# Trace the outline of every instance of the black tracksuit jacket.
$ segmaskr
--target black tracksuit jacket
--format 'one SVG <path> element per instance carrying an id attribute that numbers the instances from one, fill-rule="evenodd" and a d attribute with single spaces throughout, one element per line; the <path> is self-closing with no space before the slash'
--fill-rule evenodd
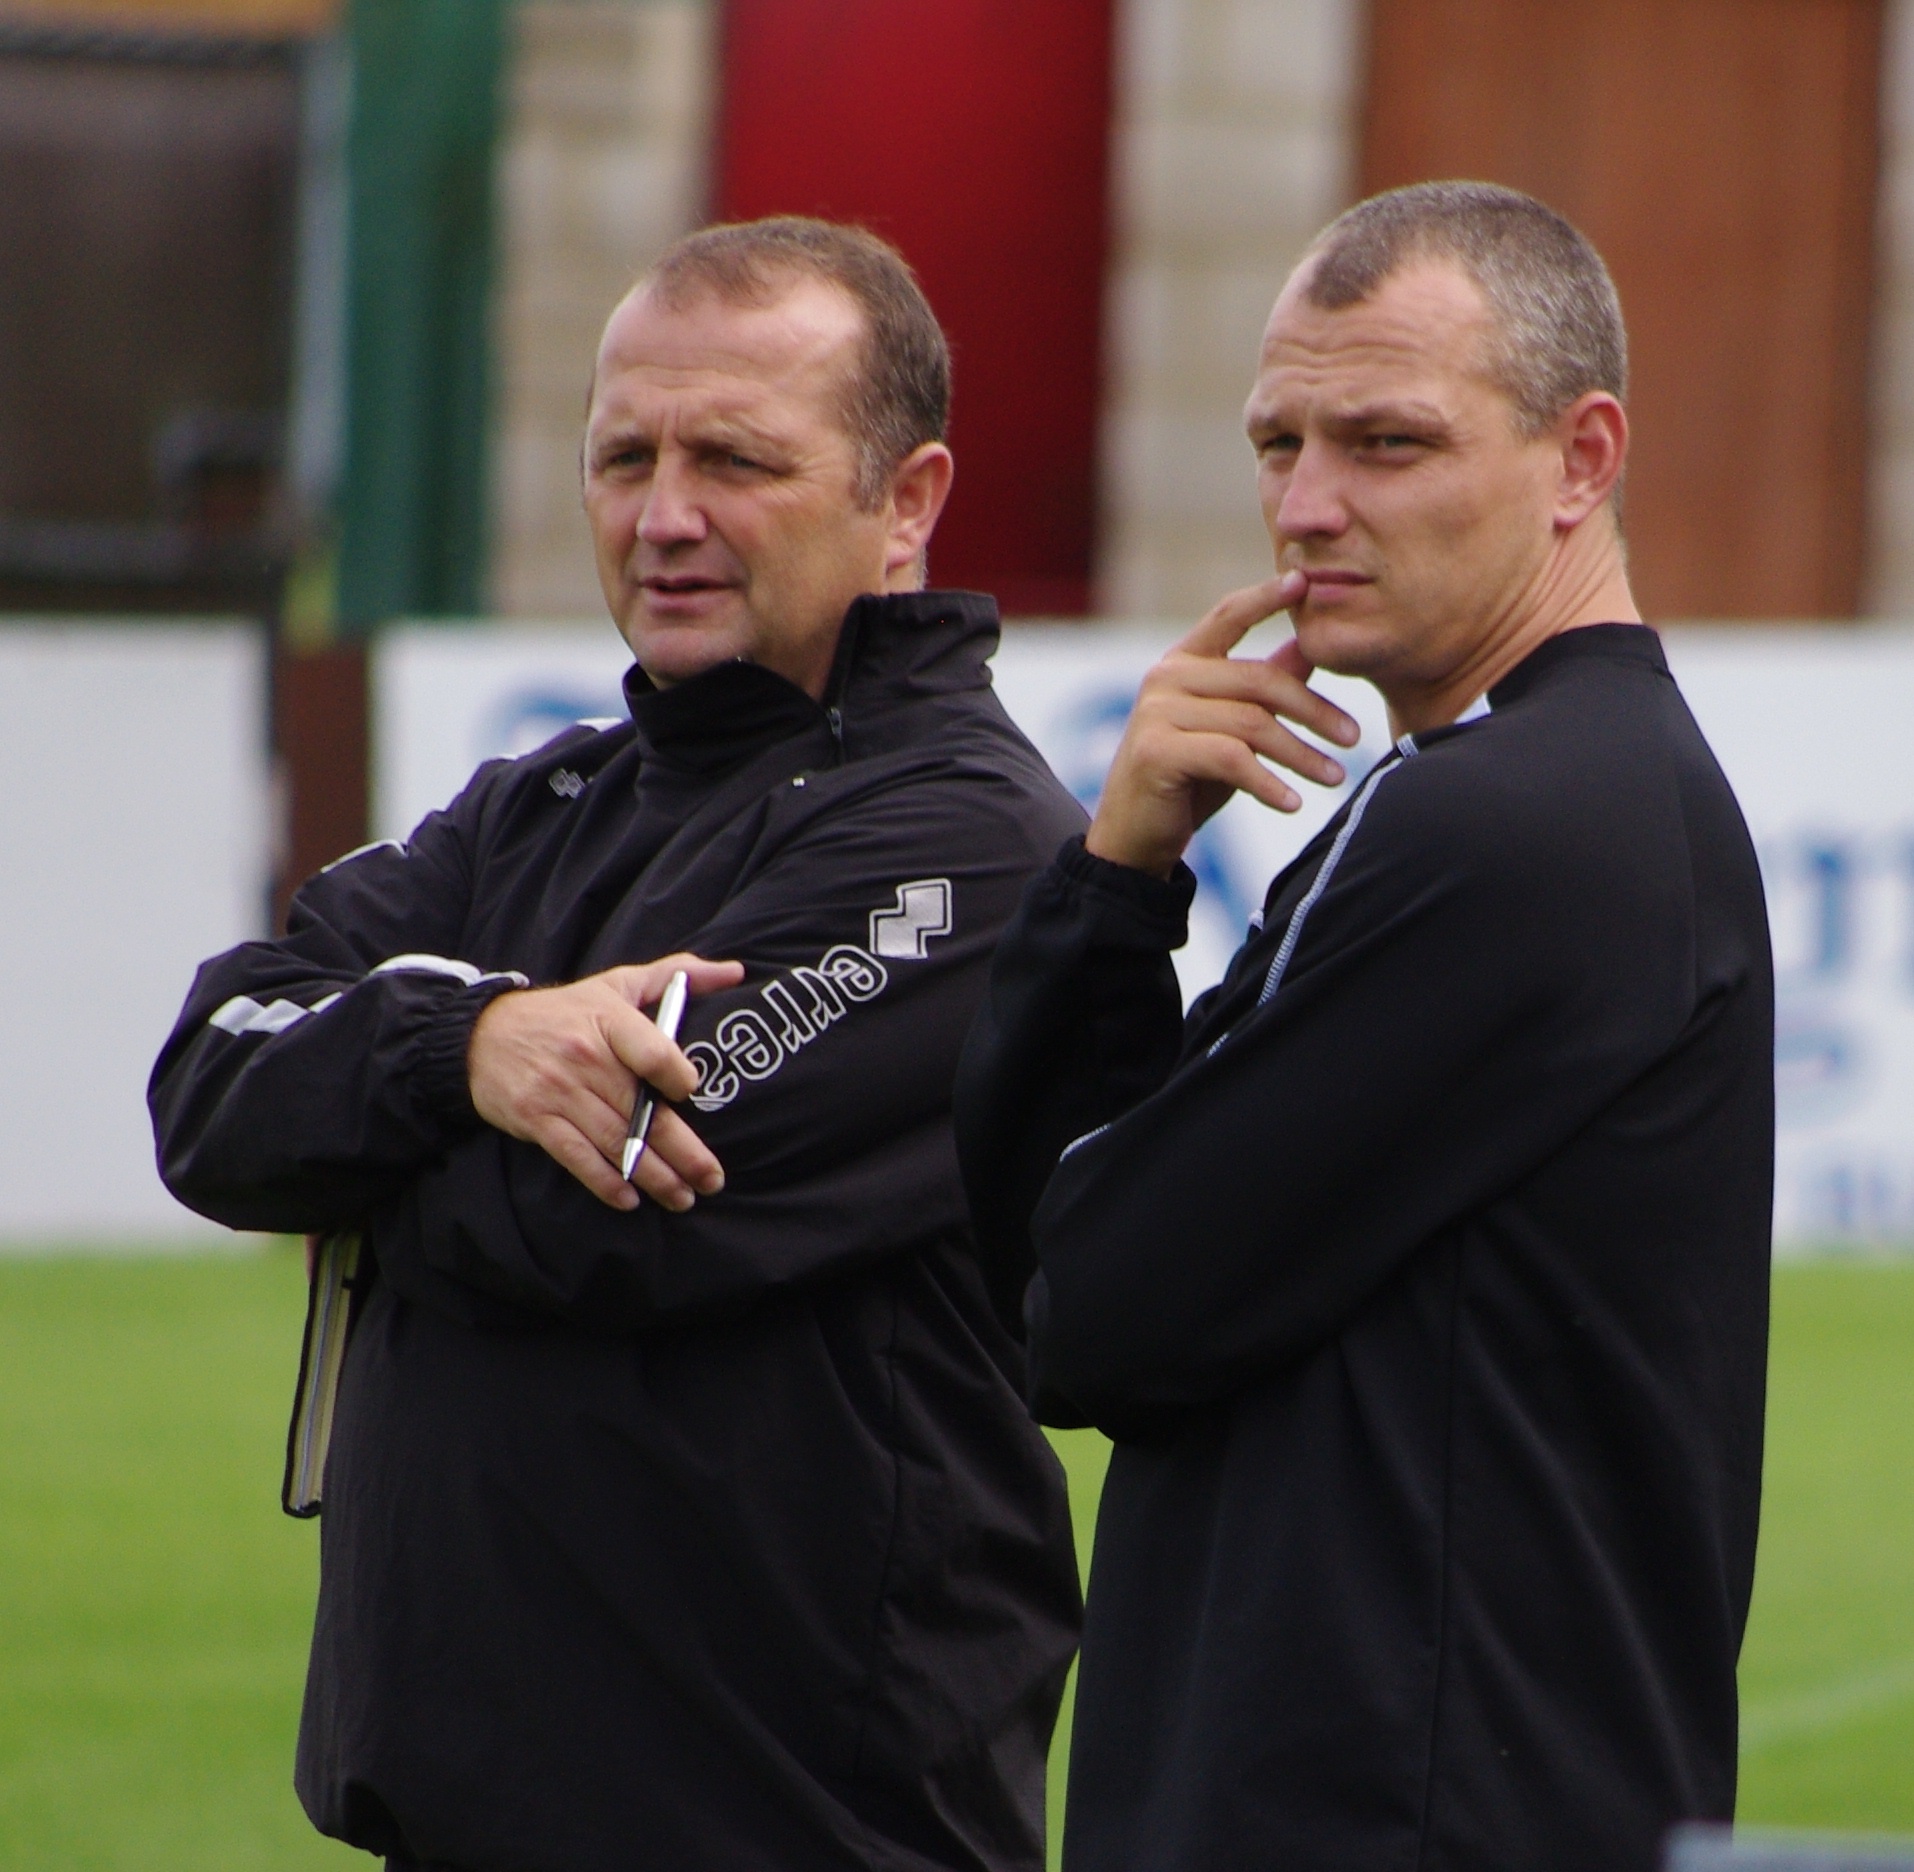
<path id="1" fill-rule="evenodd" d="M 982 1244 L 1012 1271 L 1035 1245 L 1042 1267 L 1028 1294 L 1034 1397 L 1048 1422 L 1100 1424 L 1118 1440 L 1097 1529 L 1074 1736 L 1064 1862 L 1075 1872 L 1651 1872 L 1670 1822 L 1733 1811 L 1737 1658 L 1749 1600 L 1759 1505 L 1772 1181 L 1772 980 L 1761 881 L 1739 810 L 1646 628 L 1605 624 L 1550 639 L 1491 692 L 1487 717 L 1406 740 L 1269 890 L 1263 915 L 1220 985 L 1182 1017 L 1170 962 L 1191 890 L 1069 849 L 1031 888 L 1004 941 L 958 1083 L 958 1138 Z"/>
<path id="2" fill-rule="evenodd" d="M 369 1850 L 489 1872 L 1041 1868 L 1045 1756 L 1081 1613 L 1062 1472 L 1022 1401 L 1017 1269 L 994 1304 L 975 1257 L 948 1124 L 953 1071 L 997 938 L 1027 881 L 1083 819 L 989 689 L 995 607 L 965 594 L 860 599 L 848 616 L 824 706 L 759 666 L 728 664 L 661 693 L 628 678 L 632 722 L 570 731 L 530 757 L 492 764 L 406 843 L 355 854 L 302 888 L 283 941 L 246 944 L 202 968 L 150 1088 L 165 1181 L 189 1205 L 232 1226 L 301 1232 L 366 1221 L 378 1271 L 348 1350 L 326 1483 L 320 1596 L 296 1781 L 316 1825 Z M 693 1121 L 728 1169 L 727 1190 L 685 1214 L 607 1209 L 541 1152 L 476 1120 L 463 1063 L 476 1014 L 517 976 L 546 985 L 682 948 L 747 964 L 744 986 L 692 1000 L 681 1037 L 704 1070 Z"/>

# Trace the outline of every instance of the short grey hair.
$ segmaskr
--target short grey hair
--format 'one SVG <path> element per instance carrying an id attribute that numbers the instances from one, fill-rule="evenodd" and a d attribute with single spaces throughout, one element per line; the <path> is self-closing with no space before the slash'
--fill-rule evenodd
<path id="1" fill-rule="evenodd" d="M 778 298 L 798 280 L 815 279 L 846 294 L 865 323 L 859 355 L 842 389 L 842 414 L 857 452 L 853 498 L 868 511 L 881 506 L 896 466 L 922 444 L 946 439 L 951 397 L 951 362 L 947 339 L 911 267 L 896 248 L 865 228 L 801 216 L 777 216 L 750 222 L 709 226 L 681 238 L 661 253 L 637 284 L 674 310 L 706 292 L 729 304 L 761 306 Z"/>
<path id="2" fill-rule="evenodd" d="M 1530 437 L 1543 431 L 1576 399 L 1594 389 L 1625 399 L 1628 368 L 1626 334 L 1616 288 L 1598 252 L 1568 220 L 1533 197 L 1505 187 L 1475 181 L 1437 181 L 1411 185 L 1373 196 L 1343 213 L 1318 236 L 1301 265 L 1309 270 L 1303 291 L 1311 304 L 1334 311 L 1366 299 L 1405 264 L 1419 259 L 1454 262 L 1485 295 L 1495 327 L 1486 362 L 1492 379 L 1512 398 L 1520 429 Z"/>

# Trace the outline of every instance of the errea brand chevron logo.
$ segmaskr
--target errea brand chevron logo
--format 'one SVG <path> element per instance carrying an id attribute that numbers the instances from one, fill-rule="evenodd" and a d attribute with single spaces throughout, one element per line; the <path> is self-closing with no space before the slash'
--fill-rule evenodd
<path id="1" fill-rule="evenodd" d="M 893 908 L 871 912 L 869 944 L 872 954 L 889 959 L 924 959 L 929 939 L 951 933 L 951 886 L 947 879 L 931 879 L 899 885 Z"/>
<path id="2" fill-rule="evenodd" d="M 710 1038 L 692 1041 L 683 1048 L 701 1074 L 690 1101 L 701 1111 L 717 1111 L 732 1102 L 749 1082 L 762 1082 L 860 1006 L 876 1000 L 890 984 L 886 961 L 925 960 L 929 941 L 952 930 L 952 888 L 947 878 L 911 882 L 896 887 L 894 904 L 869 913 L 868 949 L 849 942 L 833 945 L 813 964 L 787 969 L 764 984 L 753 997 L 720 1017 Z"/>

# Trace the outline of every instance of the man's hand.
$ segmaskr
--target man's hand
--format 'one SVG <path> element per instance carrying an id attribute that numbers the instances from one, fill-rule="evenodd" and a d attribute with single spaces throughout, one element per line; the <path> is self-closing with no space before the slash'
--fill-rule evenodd
<path id="1" fill-rule="evenodd" d="M 1257 622 L 1299 603 L 1308 589 L 1304 574 L 1292 572 L 1227 596 L 1145 676 L 1085 842 L 1095 856 L 1167 878 L 1198 828 L 1239 789 L 1286 813 L 1301 805 L 1301 796 L 1262 765 L 1259 755 L 1330 787 L 1345 778 L 1341 765 L 1280 724 L 1282 716 L 1342 746 L 1355 746 L 1361 730 L 1351 717 L 1306 686 L 1312 671 L 1292 639 L 1265 659 L 1233 659 L 1227 654 Z"/>
<path id="2" fill-rule="evenodd" d="M 536 1144 L 609 1206 L 626 1211 L 638 1206 L 640 1190 L 671 1211 L 689 1210 L 698 1194 L 714 1195 L 725 1182 L 719 1162 L 678 1113 L 661 1103 L 630 1184 L 618 1168 L 640 1079 L 653 1086 L 664 1100 L 681 1101 L 694 1090 L 699 1073 L 688 1057 L 639 1010 L 656 1004 L 674 971 L 684 968 L 693 994 L 734 985 L 743 979 L 743 965 L 678 954 L 640 965 L 620 966 L 562 987 L 507 992 L 487 1006 L 472 1030 L 467 1057 L 470 1091 L 478 1115 L 494 1128 Z"/>

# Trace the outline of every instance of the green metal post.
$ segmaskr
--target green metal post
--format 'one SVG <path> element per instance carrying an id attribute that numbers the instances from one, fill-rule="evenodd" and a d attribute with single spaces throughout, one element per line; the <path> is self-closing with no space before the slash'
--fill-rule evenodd
<path id="1" fill-rule="evenodd" d="M 484 602 L 489 289 L 504 0 L 351 0 L 348 12 L 352 95 L 348 158 L 348 275 L 345 470 L 339 494 L 336 626 L 341 637 L 360 637 L 395 615 L 472 615 Z"/>

